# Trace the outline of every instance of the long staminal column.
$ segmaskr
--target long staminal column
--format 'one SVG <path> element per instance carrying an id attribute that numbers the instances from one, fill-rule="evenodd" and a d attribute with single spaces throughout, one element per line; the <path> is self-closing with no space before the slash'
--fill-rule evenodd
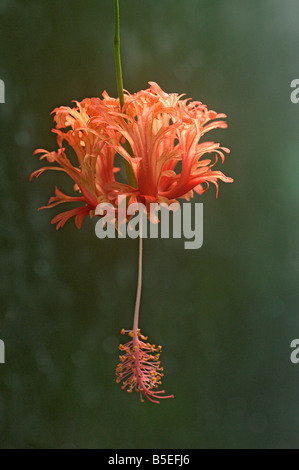
<path id="1" fill-rule="evenodd" d="M 122 329 L 121 334 L 128 334 L 131 339 L 127 343 L 119 345 L 119 348 L 122 353 L 119 357 L 120 361 L 116 369 L 116 383 L 122 382 L 122 389 L 126 390 L 130 393 L 134 390 L 140 394 L 140 399 L 143 403 L 145 397 L 153 403 L 158 403 L 161 398 L 173 398 L 173 395 L 166 396 L 164 390 L 160 391 L 156 389 L 161 385 L 161 380 L 163 376 L 163 368 L 159 359 L 162 348 L 153 344 L 147 343 L 147 337 L 141 334 L 139 327 L 138 329 L 142 281 L 142 258 L 143 250 L 142 233 L 140 232 L 139 247 L 138 277 L 136 298 L 133 327 L 133 330 L 128 330 Z"/>

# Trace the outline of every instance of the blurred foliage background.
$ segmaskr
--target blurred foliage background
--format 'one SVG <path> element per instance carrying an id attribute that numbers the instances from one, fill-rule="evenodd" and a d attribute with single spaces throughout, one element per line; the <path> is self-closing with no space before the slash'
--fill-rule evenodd
<path id="1" fill-rule="evenodd" d="M 138 396 L 125 394 L 114 381 L 121 327 L 131 328 L 137 277 L 137 240 L 97 240 L 93 221 L 86 220 L 79 232 L 72 221 L 57 233 L 50 221 L 58 210 L 36 212 L 53 193 L 55 184 L 66 190 L 64 177 L 50 172 L 29 184 L 29 173 L 40 166 L 32 153 L 35 148 L 56 149 L 50 113 L 55 107 L 100 94 L 105 90 L 116 97 L 113 45 L 114 25 L 114 4 L 113 0 L 61 1 L 0 0 L 0 77 L 6 84 L 6 103 L 0 105 L 1 293 L 0 336 L 6 344 L 6 364 L 0 364 L 0 448 L 298 448 L 299 414 L 299 367 L 290 362 L 290 341 L 299 337 L 298 284 L 298 233 L 299 107 L 290 102 L 290 82 L 298 77 L 299 5 L 298 0 L 243 0 L 162 0 L 121 0 L 121 42 L 125 88 L 132 92 L 146 88 L 149 80 L 157 81 L 165 91 L 183 93 L 228 116 L 229 130 L 217 130 L 209 137 L 232 149 L 223 167 L 224 173 L 235 178 L 234 185 L 221 184 L 218 201 L 213 188 L 196 202 L 204 202 L 204 244 L 200 250 L 183 250 L 183 240 L 147 240 L 145 246 L 141 326 L 153 342 L 163 345 L 164 385 L 166 392 L 175 394 L 175 399 L 163 401 L 159 406 L 139 403 Z"/>

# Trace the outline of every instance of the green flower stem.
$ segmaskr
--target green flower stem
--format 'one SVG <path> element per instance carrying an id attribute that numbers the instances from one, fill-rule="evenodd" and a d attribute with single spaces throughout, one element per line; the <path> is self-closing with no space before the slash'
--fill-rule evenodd
<path id="1" fill-rule="evenodd" d="M 125 102 L 124 97 L 123 84 L 122 71 L 120 49 L 120 24 L 119 5 L 119 1 L 115 0 L 115 27 L 114 50 L 115 56 L 116 72 L 118 92 L 120 104 L 121 109 L 123 107 Z M 128 182 L 130 185 L 136 188 L 137 185 L 134 173 L 131 166 L 127 160 L 124 161 Z M 129 143 L 130 142 L 126 142 L 126 149 L 131 156 L 134 157 L 132 149 Z"/>
<path id="2" fill-rule="evenodd" d="M 114 46 L 115 60 L 116 68 L 117 82 L 118 92 L 120 103 L 121 109 L 123 106 L 125 101 L 124 100 L 123 84 L 122 73 L 121 59 L 120 52 L 120 26 L 119 5 L 119 1 L 115 0 L 115 31 Z"/>

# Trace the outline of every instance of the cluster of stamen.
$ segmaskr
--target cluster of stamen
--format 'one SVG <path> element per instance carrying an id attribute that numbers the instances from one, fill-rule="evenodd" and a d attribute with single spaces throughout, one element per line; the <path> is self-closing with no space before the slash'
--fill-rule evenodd
<path id="1" fill-rule="evenodd" d="M 121 334 L 128 334 L 131 340 L 125 344 L 120 344 L 119 348 L 122 353 L 119 357 L 120 361 L 116 369 L 116 383 L 122 382 L 122 389 L 126 390 L 130 393 L 134 390 L 140 394 L 140 401 L 144 401 L 143 396 L 155 403 L 159 403 L 159 399 L 164 398 L 173 398 L 173 395 L 167 396 L 164 395 L 164 390 L 158 391 L 157 389 L 161 383 L 161 379 L 163 376 L 163 368 L 159 359 L 162 347 L 147 342 L 147 337 L 141 334 L 139 329 L 136 333 L 130 330 L 121 329 Z"/>

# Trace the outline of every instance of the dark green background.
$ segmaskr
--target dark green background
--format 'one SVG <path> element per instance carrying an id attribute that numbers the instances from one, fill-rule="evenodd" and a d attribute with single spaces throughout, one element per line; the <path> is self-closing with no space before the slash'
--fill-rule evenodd
<path id="1" fill-rule="evenodd" d="M 0 0 L 0 77 L 6 83 L 6 103 L 0 105 L 1 276 L 0 280 L 1 298 L 0 335 L 6 345 L 6 364 L 0 364 L 0 448 L 230 448 L 298 448 L 299 416 L 299 367 L 290 362 L 290 341 L 299 337 L 298 286 L 298 218 L 299 106 L 290 102 L 290 82 L 298 77 L 299 9 L 298 0 L 161 0 L 121 0 L 121 30 L 124 85 L 131 93 L 147 87 L 148 80 L 156 80 L 165 91 L 183 93 L 228 116 L 229 129 L 215 131 L 209 137 L 232 149 L 223 167 L 224 173 L 235 178 L 235 184 L 221 184 L 218 201 L 213 188 L 196 202 L 204 202 L 204 244 L 200 250 L 184 250 L 182 240 L 148 240 L 145 245 L 141 327 L 153 342 L 163 345 L 164 388 L 176 397 L 156 406 L 124 393 L 114 381 L 120 328 L 131 328 L 137 275 L 137 240 L 97 240 L 93 222 L 86 220 L 79 232 L 72 221 L 57 233 L 50 220 L 59 210 L 36 212 L 53 193 L 55 184 L 66 191 L 70 183 L 58 174 L 48 173 L 29 184 L 29 173 L 40 166 L 32 152 L 37 147 L 56 149 L 50 113 L 54 107 L 101 94 L 104 89 L 116 96 L 113 54 L 114 4 L 113 0 L 32 1 Z"/>

